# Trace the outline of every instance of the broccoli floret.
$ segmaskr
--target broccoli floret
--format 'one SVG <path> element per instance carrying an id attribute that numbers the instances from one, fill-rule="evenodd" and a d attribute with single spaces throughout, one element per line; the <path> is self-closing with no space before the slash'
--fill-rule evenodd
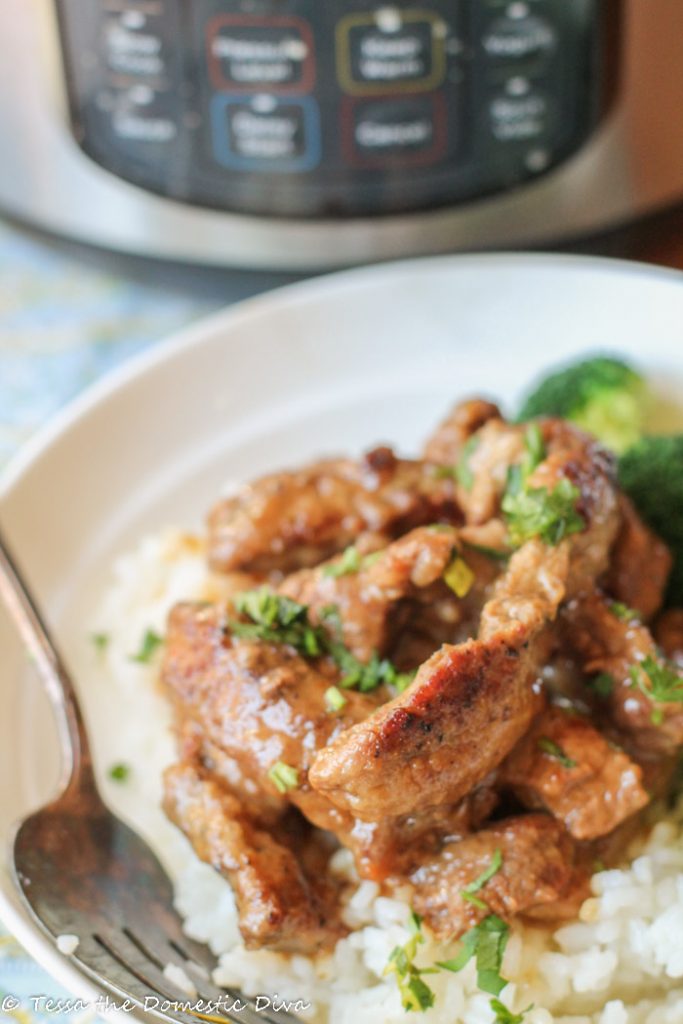
<path id="1" fill-rule="evenodd" d="M 596 437 L 605 445 L 618 453 L 624 452 L 642 436 L 646 412 L 648 391 L 644 378 L 635 370 L 621 360 L 606 356 L 597 356 L 561 369 L 545 378 L 526 399 L 518 416 L 520 423 L 543 415 L 568 419 Z"/>
<path id="2" fill-rule="evenodd" d="M 619 459 L 619 485 L 631 498 L 644 521 L 667 543 L 674 557 L 674 564 L 669 583 L 666 604 L 679 607 L 683 605 L 683 435 L 669 436 L 653 436 L 642 439 Z"/>

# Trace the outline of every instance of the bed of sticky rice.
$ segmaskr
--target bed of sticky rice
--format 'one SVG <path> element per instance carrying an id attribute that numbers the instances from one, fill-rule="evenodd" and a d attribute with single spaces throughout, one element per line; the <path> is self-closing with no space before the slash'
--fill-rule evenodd
<path id="1" fill-rule="evenodd" d="M 391 951 L 408 940 L 409 902 L 383 896 L 375 883 L 355 880 L 343 913 L 351 932 L 337 944 L 332 954 L 317 959 L 243 948 L 230 886 L 212 868 L 200 862 L 182 835 L 166 820 L 160 808 L 162 769 L 175 758 L 168 704 L 158 685 L 159 650 L 148 665 L 131 660 L 148 628 L 163 635 L 167 611 L 177 600 L 216 599 L 221 595 L 220 582 L 208 572 L 202 540 L 172 529 L 146 539 L 112 567 L 111 581 L 87 629 L 109 637 L 104 650 L 93 644 L 87 707 L 96 742 L 98 766 L 109 801 L 151 841 L 175 880 L 176 904 L 190 936 L 208 943 L 220 959 L 214 980 L 253 995 L 310 1002 L 305 1019 L 333 1024 L 389 1024 L 421 1020 L 426 1024 L 491 1024 L 495 1019 L 489 996 L 478 990 L 474 962 L 457 974 L 443 972 L 425 977 L 436 995 L 435 1006 L 424 1013 L 405 1014 L 394 977 L 383 974 Z M 598 872 L 592 878 L 592 896 L 583 904 L 578 919 L 554 930 L 513 925 L 501 973 L 510 981 L 499 998 L 516 1013 L 533 1004 L 523 1024 L 683 1024 L 683 803 L 659 819 L 631 850 L 621 869 Z M 459 947 L 438 945 L 427 935 L 416 962 L 424 967 L 453 957 Z M 336 852 L 329 868 L 354 879 L 352 862 L 346 850 Z M 123 782 L 109 778 L 109 769 L 120 762 L 131 769 Z"/>

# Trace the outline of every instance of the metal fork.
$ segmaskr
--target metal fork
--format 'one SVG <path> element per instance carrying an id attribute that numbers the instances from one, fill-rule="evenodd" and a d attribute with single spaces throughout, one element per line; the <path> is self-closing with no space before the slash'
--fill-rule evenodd
<path id="1" fill-rule="evenodd" d="M 208 948 L 188 938 L 182 931 L 181 920 L 173 908 L 171 881 L 149 846 L 109 810 L 99 794 L 83 719 L 71 679 L 0 532 L 0 595 L 39 672 L 57 716 L 64 768 L 59 797 L 21 822 L 14 838 L 14 878 L 35 920 L 53 940 L 67 933 L 78 937 L 78 945 L 71 959 L 119 1005 L 133 1006 L 166 1020 L 195 1024 L 202 1015 L 245 1024 L 261 1024 L 265 1021 L 294 1024 L 300 1019 L 289 1013 L 264 1010 L 239 992 L 217 987 L 210 978 L 217 961 Z M 168 963 L 182 968 L 198 993 L 191 997 L 163 972 Z"/>

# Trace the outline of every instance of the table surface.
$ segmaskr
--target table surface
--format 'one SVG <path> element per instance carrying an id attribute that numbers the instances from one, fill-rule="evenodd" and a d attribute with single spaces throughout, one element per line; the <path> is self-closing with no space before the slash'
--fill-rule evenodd
<path id="1" fill-rule="evenodd" d="M 194 320 L 226 304 L 296 279 L 293 275 L 195 269 L 102 253 L 53 239 L 0 221 L 0 471 L 13 454 L 55 411 L 108 370 Z M 21 949 L 13 939 L 0 931 L 0 1020 L 15 1020 L 22 1024 L 49 1020 L 54 1024 L 72 1024 L 95 1015 L 90 1011 L 47 1008 L 45 998 L 67 996 Z M 562 248 L 566 251 L 624 257 L 683 268 L 683 206 L 607 235 Z"/>

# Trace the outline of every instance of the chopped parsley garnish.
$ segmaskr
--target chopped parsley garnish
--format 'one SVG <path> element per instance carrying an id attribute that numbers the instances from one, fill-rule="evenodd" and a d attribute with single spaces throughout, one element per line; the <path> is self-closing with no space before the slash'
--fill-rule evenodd
<path id="1" fill-rule="evenodd" d="M 528 487 L 528 480 L 547 455 L 541 431 L 537 424 L 530 424 L 525 435 L 525 453 L 520 464 L 511 466 L 508 471 L 506 491 L 502 501 L 502 509 L 507 523 L 510 542 L 516 547 L 535 537 L 540 537 L 545 543 L 555 546 L 568 535 L 585 530 L 586 524 L 575 508 L 581 491 L 565 477 L 558 481 L 552 491 L 545 487 Z"/>
<path id="2" fill-rule="evenodd" d="M 382 685 L 389 685 L 394 687 L 401 694 L 410 685 L 416 673 L 400 673 L 389 659 L 382 659 L 374 652 L 369 662 L 365 663 L 356 658 L 343 644 L 333 643 L 330 646 L 330 653 L 340 668 L 343 674 L 339 682 L 339 686 L 344 689 L 357 689 L 361 692 L 369 692 Z"/>
<path id="3" fill-rule="evenodd" d="M 658 662 L 652 655 L 648 655 L 637 665 L 631 666 L 629 672 L 633 686 L 637 686 L 645 696 L 655 703 L 683 703 L 683 679 L 671 665 Z M 661 725 L 664 718 L 663 709 L 654 709 L 651 716 L 652 724 Z"/>
<path id="4" fill-rule="evenodd" d="M 229 625 L 230 631 L 239 638 L 262 640 L 266 642 L 286 644 L 295 648 L 299 654 L 311 657 L 318 657 L 326 653 L 326 632 L 320 627 L 313 627 L 309 621 L 307 607 L 287 597 L 277 594 L 265 587 L 241 593 L 235 599 L 235 607 L 242 614 L 252 620 L 249 624 L 231 621 Z"/>
<path id="5" fill-rule="evenodd" d="M 326 710 L 331 713 L 338 713 L 347 704 L 347 700 L 337 686 L 330 686 L 325 692 L 324 697 Z"/>
<path id="6" fill-rule="evenodd" d="M 539 738 L 537 742 L 540 750 L 545 754 L 562 765 L 565 768 L 569 770 L 577 766 L 577 762 L 568 757 L 564 750 L 554 741 L 544 736 Z"/>
<path id="7" fill-rule="evenodd" d="M 615 682 L 613 676 L 608 673 L 604 672 L 594 677 L 589 684 L 590 689 L 598 696 L 602 698 L 608 698 L 612 693 L 615 686 Z"/>
<path id="8" fill-rule="evenodd" d="M 497 997 L 507 984 L 507 980 L 500 976 L 503 959 L 509 936 L 509 927 L 498 915 L 490 914 L 462 937 L 462 950 L 456 958 L 445 962 L 439 962 L 437 966 L 456 973 L 463 969 L 472 958 L 476 957 L 477 983 L 481 990 Z"/>
<path id="9" fill-rule="evenodd" d="M 284 794 L 289 791 L 297 788 L 299 784 L 299 778 L 297 769 L 279 760 L 269 769 L 268 776 L 280 793 Z"/>
<path id="10" fill-rule="evenodd" d="M 480 440 L 476 434 L 468 439 L 464 445 L 457 464 L 455 468 L 455 476 L 458 482 L 466 491 L 470 491 L 474 484 L 475 477 L 470 465 L 470 460 L 477 448 Z"/>
<path id="11" fill-rule="evenodd" d="M 110 640 L 109 634 L 103 632 L 91 633 L 91 641 L 96 650 L 100 653 L 103 653 L 106 649 Z"/>
<path id="12" fill-rule="evenodd" d="M 612 614 L 620 620 L 624 622 L 631 622 L 640 618 L 639 613 L 622 602 L 618 601 L 613 601 L 609 603 L 609 608 Z"/>
<path id="13" fill-rule="evenodd" d="M 474 880 L 465 887 L 461 892 L 463 898 L 483 910 L 488 910 L 487 904 L 476 895 L 497 873 L 501 869 L 503 862 L 502 853 L 500 849 L 496 849 L 487 868 Z"/>
<path id="14" fill-rule="evenodd" d="M 384 974 L 396 974 L 402 1005 L 406 1011 L 425 1011 L 434 1005 L 435 997 L 433 991 L 422 979 L 423 974 L 434 973 L 434 969 L 422 969 L 417 967 L 414 962 L 418 946 L 425 941 L 421 928 L 421 918 L 413 910 L 410 920 L 411 937 L 405 945 L 395 947 L 390 956 Z"/>
<path id="15" fill-rule="evenodd" d="M 344 551 L 339 560 L 324 567 L 323 572 L 323 576 L 335 578 L 358 573 L 362 566 L 362 559 L 360 554 L 355 546 L 349 546 Z"/>
<path id="16" fill-rule="evenodd" d="M 463 598 L 469 593 L 475 580 L 475 576 L 471 569 L 460 555 L 456 555 L 443 574 L 443 578 L 447 585 L 455 594 L 459 598 Z"/>
<path id="17" fill-rule="evenodd" d="M 490 1007 L 496 1016 L 492 1024 L 524 1024 L 524 1016 L 533 1009 L 533 1003 L 518 1014 L 514 1013 L 505 1006 L 500 1000 L 494 998 L 490 1000 Z"/>
<path id="18" fill-rule="evenodd" d="M 131 769 L 126 763 L 118 763 L 110 767 L 108 775 L 111 779 L 117 782 L 125 782 L 129 778 Z"/>
<path id="19" fill-rule="evenodd" d="M 511 543 L 516 547 L 537 536 L 551 546 L 559 544 L 566 536 L 585 530 L 585 521 L 575 508 L 581 492 L 566 478 L 562 478 L 550 492 L 546 487 L 528 489 L 524 484 L 519 485 L 517 475 L 508 478 L 508 488 L 502 502 L 502 507 L 507 523 Z"/>
<path id="20" fill-rule="evenodd" d="M 148 664 L 157 650 L 163 644 L 163 638 L 151 629 L 147 629 L 142 639 L 140 647 L 137 653 L 130 656 L 130 660 L 143 664 Z"/>
<path id="21" fill-rule="evenodd" d="M 312 658 L 330 656 L 341 670 L 342 676 L 338 685 L 343 689 L 357 689 L 363 692 L 369 692 L 384 684 L 394 686 L 400 693 L 410 685 L 415 673 L 400 673 L 391 661 L 373 654 L 369 662 L 362 662 L 351 653 L 341 639 L 342 630 L 337 605 L 331 605 L 322 609 L 320 613 L 328 628 L 321 625 L 314 626 L 309 622 L 308 607 L 263 587 L 256 590 L 244 592 L 235 598 L 235 607 L 240 613 L 253 620 L 249 623 L 229 621 L 227 627 L 236 637 L 290 645 L 301 655 Z"/>

